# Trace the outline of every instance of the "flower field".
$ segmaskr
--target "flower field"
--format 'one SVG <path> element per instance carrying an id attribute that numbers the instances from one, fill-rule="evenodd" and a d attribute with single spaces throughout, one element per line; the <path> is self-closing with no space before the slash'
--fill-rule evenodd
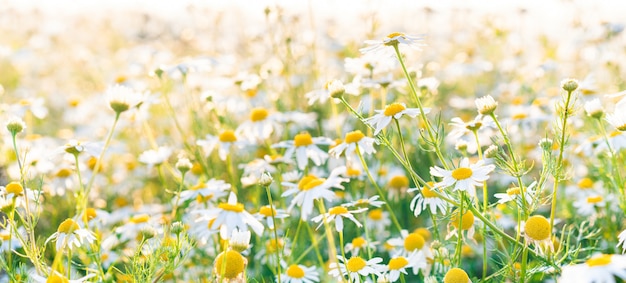
<path id="1" fill-rule="evenodd" d="M 466 283 L 471 282 L 626 282 L 626 42 L 623 13 L 626 5 L 616 1 L 447 2 L 384 1 L 174 1 L 170 2 L 126 1 L 71 3 L 64 1 L 8 1 L 0 7 L 0 260 L 0 282 L 378 282 Z"/>

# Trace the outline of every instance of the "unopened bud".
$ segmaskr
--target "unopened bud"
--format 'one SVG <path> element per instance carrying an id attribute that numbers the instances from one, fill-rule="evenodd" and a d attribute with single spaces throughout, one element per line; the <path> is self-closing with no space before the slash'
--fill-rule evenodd
<path id="1" fill-rule="evenodd" d="M 567 79 L 563 79 L 565 80 L 561 81 L 561 87 L 565 90 L 569 92 L 572 92 L 577 89 L 579 85 L 578 81 L 574 79 L 569 78 Z"/>

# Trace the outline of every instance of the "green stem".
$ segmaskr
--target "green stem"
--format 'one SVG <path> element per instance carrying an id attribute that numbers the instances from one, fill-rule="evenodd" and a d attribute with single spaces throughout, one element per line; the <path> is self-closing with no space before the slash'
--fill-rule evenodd
<path id="1" fill-rule="evenodd" d="M 278 239 L 277 224 L 275 217 L 275 207 L 274 207 L 269 184 L 265 186 L 265 187 L 271 212 L 271 216 L 273 224 L 273 231 L 276 242 L 277 243 L 278 243 Z M 278 283 L 282 282 L 281 281 L 281 270 L 280 259 L 281 257 L 280 252 L 281 254 L 281 249 L 277 248 L 276 256 L 277 260 L 277 275 Z"/>
<path id="2" fill-rule="evenodd" d="M 459 196 L 460 204 L 457 216 L 458 217 L 457 236 L 457 241 L 455 253 L 457 260 L 456 266 L 461 266 L 462 258 L 462 245 L 463 233 L 462 235 L 463 229 L 463 219 L 464 191 L 459 191 Z"/>

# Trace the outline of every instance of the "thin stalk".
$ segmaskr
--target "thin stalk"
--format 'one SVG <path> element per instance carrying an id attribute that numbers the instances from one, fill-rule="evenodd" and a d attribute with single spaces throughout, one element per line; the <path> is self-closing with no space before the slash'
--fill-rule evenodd
<path id="1" fill-rule="evenodd" d="M 275 217 L 275 207 L 274 207 L 269 184 L 263 187 L 265 187 L 271 212 L 271 216 L 273 224 L 273 230 L 276 243 L 278 243 L 278 239 L 277 224 Z M 280 256 L 281 250 L 282 249 L 277 248 L 276 259 L 277 257 L 277 278 L 279 283 L 281 282 L 281 267 L 280 262 L 281 254 Z"/>
<path id="2" fill-rule="evenodd" d="M 457 242 L 455 251 L 456 261 L 456 266 L 461 266 L 462 258 L 462 254 L 463 224 L 463 217 L 464 191 L 459 191 L 459 195 L 460 203 L 459 210 L 457 215 L 458 219 L 457 234 Z"/>

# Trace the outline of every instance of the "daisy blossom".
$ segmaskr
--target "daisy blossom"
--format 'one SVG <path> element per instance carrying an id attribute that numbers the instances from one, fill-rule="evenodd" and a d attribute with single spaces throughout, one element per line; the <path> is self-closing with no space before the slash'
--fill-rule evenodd
<path id="1" fill-rule="evenodd" d="M 613 254 L 601 254 L 593 256 L 584 263 L 574 265 L 564 266 L 562 269 L 562 273 L 559 282 L 591 282 L 614 283 L 616 282 L 615 277 L 626 280 L 626 256 Z"/>
<path id="2" fill-rule="evenodd" d="M 377 114 L 364 120 L 365 122 L 375 128 L 374 135 L 376 135 L 382 131 L 393 119 L 399 119 L 404 115 L 414 118 L 420 114 L 420 110 L 416 108 L 406 108 L 406 105 L 403 103 L 393 103 L 386 106 L 385 110 L 374 110 Z M 424 108 L 424 114 L 430 113 L 430 108 Z"/>
<path id="3" fill-rule="evenodd" d="M 328 274 L 338 279 L 345 278 L 347 275 L 349 283 L 360 282 L 360 276 L 366 277 L 372 274 L 379 275 L 383 272 L 385 267 L 380 264 L 383 260 L 379 257 L 372 258 L 367 261 L 360 257 L 356 256 L 346 259 L 340 255 L 337 256 L 339 262 L 334 262 L 329 265 L 330 270 Z"/>
<path id="4" fill-rule="evenodd" d="M 211 229 L 215 229 L 219 228 L 220 232 L 220 236 L 224 239 L 229 239 L 235 229 L 242 231 L 248 231 L 248 227 L 249 225 L 258 236 L 263 232 L 264 226 L 253 216 L 244 209 L 244 205 L 237 202 L 237 196 L 231 191 L 227 203 L 219 203 L 217 208 L 205 210 L 196 210 L 195 213 L 200 213 L 202 216 L 197 220 L 208 219 L 214 219 L 209 228 Z"/>
<path id="5" fill-rule="evenodd" d="M 346 218 L 350 220 L 355 223 L 358 227 L 362 227 L 362 224 L 351 214 L 356 213 L 360 213 L 368 210 L 366 208 L 362 208 L 350 211 L 343 206 L 337 206 L 329 209 L 327 213 L 312 218 L 312 221 L 316 222 L 321 224 L 316 228 L 318 229 L 324 224 L 323 222 L 324 220 L 329 223 L 335 220 L 335 227 L 337 232 L 343 232 L 343 218 Z"/>
<path id="6" fill-rule="evenodd" d="M 386 266 L 384 266 L 384 271 L 388 271 L 389 273 L 388 279 L 392 282 L 397 281 L 401 274 L 409 275 L 406 270 L 411 267 L 414 275 L 418 274 L 419 270 L 427 268 L 427 263 L 426 259 L 421 251 L 416 251 L 411 253 L 407 257 L 403 256 L 395 256 L 391 258 Z"/>
<path id="7" fill-rule="evenodd" d="M 275 114 L 270 114 L 268 110 L 264 108 L 255 108 L 251 110 L 249 120 L 244 122 L 238 126 L 235 132 L 238 135 L 242 136 L 252 142 L 261 143 L 268 138 L 275 132 L 281 128 L 280 124 L 278 122 L 279 117 Z"/>
<path id="8" fill-rule="evenodd" d="M 503 204 L 512 201 L 518 204 L 517 205 L 521 206 L 522 204 L 521 189 L 518 187 L 514 187 L 506 190 L 506 193 L 497 193 L 493 195 L 499 199 L 497 203 Z M 532 204 L 535 194 L 534 189 L 538 182 L 535 181 L 525 188 L 525 195 L 524 197 L 528 205 Z"/>
<path id="9" fill-rule="evenodd" d="M 446 202 L 442 199 L 438 197 L 433 190 L 434 184 L 433 182 L 428 182 L 428 186 L 423 186 L 420 191 L 418 188 L 410 188 L 407 192 L 421 191 L 411 200 L 410 207 L 416 217 L 420 215 L 423 210 L 429 209 L 432 215 L 437 214 L 439 210 L 442 214 L 445 213 L 448 206 Z"/>
<path id="10" fill-rule="evenodd" d="M 189 200 L 195 199 L 199 197 L 205 198 L 216 199 L 226 195 L 226 191 L 230 189 L 231 185 L 222 180 L 212 179 L 206 182 L 200 182 L 196 185 L 187 190 L 180 192 L 180 200 L 183 202 Z"/>
<path id="11" fill-rule="evenodd" d="M 301 207 L 301 220 L 307 220 L 309 215 L 313 212 L 314 200 L 322 198 L 330 201 L 336 198 L 335 194 L 330 188 L 336 188 L 343 189 L 342 182 L 347 182 L 350 180 L 339 176 L 346 167 L 336 167 L 327 179 L 317 177 L 311 174 L 305 176 L 296 184 L 288 182 L 283 182 L 282 185 L 289 189 L 282 194 L 282 197 L 286 197 L 291 195 L 295 195 L 287 211 L 291 211 L 292 208 L 297 205 Z"/>
<path id="12" fill-rule="evenodd" d="M 285 269 L 285 273 L 281 275 L 282 282 L 287 283 L 312 283 L 319 282 L 319 274 L 316 270 L 315 266 L 308 267 L 303 265 L 297 264 L 292 264 Z M 276 278 L 276 279 L 278 283 L 278 278 Z"/>
<path id="13" fill-rule="evenodd" d="M 453 170 L 446 170 L 436 166 L 430 168 L 430 174 L 437 177 L 443 177 L 442 181 L 435 184 L 435 188 L 449 187 L 454 185 L 454 192 L 459 190 L 467 192 L 472 196 L 476 196 L 475 187 L 483 185 L 481 184 L 489 178 L 488 174 L 495 169 L 495 165 L 492 164 L 488 165 L 484 165 L 484 160 L 480 160 L 475 164 L 470 164 L 468 158 L 463 158 L 459 167 Z"/>
<path id="14" fill-rule="evenodd" d="M 244 141 L 239 141 L 237 136 L 234 131 L 230 130 L 225 130 L 217 136 L 207 134 L 204 139 L 199 140 L 195 143 L 202 147 L 204 151 L 207 155 L 211 153 L 217 146 L 219 158 L 223 161 L 227 159 L 227 156 L 230 152 L 232 148 L 240 149 L 249 144 Z"/>
<path id="15" fill-rule="evenodd" d="M 426 45 L 420 42 L 425 38 L 421 35 L 407 35 L 403 33 L 398 32 L 394 32 L 387 35 L 384 39 L 380 40 L 366 40 L 364 43 L 368 45 L 368 46 L 359 50 L 362 54 L 375 54 L 381 56 L 390 57 L 394 55 L 394 51 L 392 47 L 401 45 L 402 46 L 407 46 L 413 49 L 420 50 L 422 46 Z"/>
<path id="16" fill-rule="evenodd" d="M 361 153 L 368 154 L 372 154 L 376 152 L 373 146 L 375 139 L 366 136 L 359 130 L 355 130 L 357 131 L 350 132 L 345 135 L 344 141 L 336 145 L 329 150 L 329 154 L 337 159 L 344 151 L 349 160 L 355 155 L 358 146 L 358 148 Z"/>
<path id="17" fill-rule="evenodd" d="M 328 145 L 332 143 L 331 139 L 324 137 L 318 137 L 312 138 L 308 132 L 305 132 L 295 135 L 293 141 L 283 141 L 272 146 L 275 148 L 287 148 L 284 154 L 284 158 L 289 159 L 295 154 L 296 158 L 296 162 L 300 170 L 304 170 L 308 164 L 309 158 L 317 166 L 321 165 L 328 157 L 327 153 L 319 149 L 317 145 Z"/>
<path id="18" fill-rule="evenodd" d="M 49 241 L 56 240 L 56 250 L 60 251 L 66 246 L 71 250 L 75 247 L 80 247 L 87 243 L 91 244 L 96 240 L 95 235 L 90 231 L 86 229 L 80 227 L 78 223 L 69 217 L 58 226 L 57 232 L 53 233 L 46 241 L 47 244 Z"/>

